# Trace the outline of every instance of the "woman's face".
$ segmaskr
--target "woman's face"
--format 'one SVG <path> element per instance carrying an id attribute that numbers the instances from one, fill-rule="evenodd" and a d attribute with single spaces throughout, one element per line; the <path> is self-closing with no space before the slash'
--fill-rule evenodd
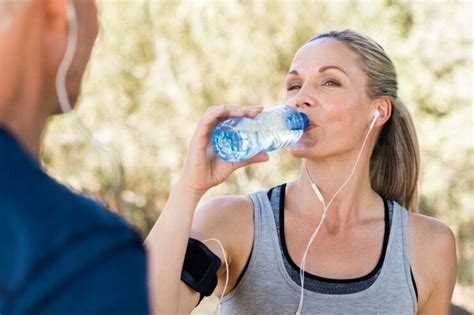
<path id="1" fill-rule="evenodd" d="M 320 158 L 343 154 L 359 148 L 367 131 L 375 109 L 370 106 L 371 101 L 366 94 L 366 86 L 367 78 L 360 65 L 357 54 L 340 41 L 329 38 L 322 38 L 304 45 L 296 54 L 292 63 L 286 79 L 287 103 L 308 115 L 310 122 L 301 139 L 291 150 L 292 154 L 297 157 L 312 158 Z"/>

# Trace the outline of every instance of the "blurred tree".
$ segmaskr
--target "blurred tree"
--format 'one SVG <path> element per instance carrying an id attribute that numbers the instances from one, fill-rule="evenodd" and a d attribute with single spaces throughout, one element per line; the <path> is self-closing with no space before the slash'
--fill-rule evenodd
<path id="1" fill-rule="evenodd" d="M 78 131 L 71 117 L 54 118 L 47 133 L 42 155 L 45 168 L 54 176 L 78 190 L 103 198 L 114 186 L 118 173 L 121 178 L 119 189 L 108 202 L 146 235 L 166 200 L 170 186 L 179 174 L 190 138 L 199 118 L 208 106 L 223 103 L 243 105 L 258 104 L 268 105 L 280 103 L 284 96 L 284 78 L 296 49 L 317 32 L 335 29 L 351 28 L 375 38 L 393 59 L 399 74 L 400 94 L 414 115 L 422 151 L 421 212 L 441 218 L 451 226 L 457 235 L 459 250 L 459 282 L 474 285 L 472 265 L 474 260 L 473 163 L 473 106 L 472 102 L 473 68 L 472 4 L 468 2 L 418 2 L 372 1 L 323 2 L 197 1 L 178 2 L 144 1 L 123 2 L 101 1 L 100 8 L 102 30 L 89 67 L 80 104 L 75 114 L 93 139 L 101 142 L 111 154 L 93 147 L 89 138 Z M 212 190 L 208 196 L 229 193 L 246 193 L 292 179 L 299 172 L 299 162 L 283 151 L 273 155 L 269 163 L 239 171 L 225 183 Z"/>

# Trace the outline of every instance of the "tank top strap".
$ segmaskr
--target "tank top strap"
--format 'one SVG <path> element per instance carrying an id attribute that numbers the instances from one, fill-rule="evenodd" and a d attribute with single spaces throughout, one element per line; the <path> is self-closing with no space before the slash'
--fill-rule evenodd
<path id="1" fill-rule="evenodd" d="M 249 277 L 262 276 L 264 277 L 268 270 L 280 270 L 274 257 L 279 257 L 278 246 L 278 242 L 275 224 L 270 203 L 267 196 L 266 191 L 260 191 L 248 195 L 251 200 L 253 205 L 254 231 L 253 247 L 246 270 L 239 282 L 236 288 L 224 297 L 223 301 L 230 299 L 239 292 L 242 287 L 246 287 L 246 283 Z"/>
<path id="2" fill-rule="evenodd" d="M 405 275 L 404 279 L 406 280 L 408 287 L 413 303 L 416 307 L 418 303 L 417 293 L 415 292 L 415 288 L 414 283 L 412 279 L 411 267 L 410 267 L 409 244 L 408 221 L 408 212 L 405 208 L 398 204 L 399 203 L 394 202 L 394 207 L 398 208 L 401 214 L 402 236 L 403 259 L 404 258 L 403 262 Z"/>
<path id="3" fill-rule="evenodd" d="M 273 216 L 272 208 L 269 200 L 266 191 L 260 191 L 255 193 L 250 194 L 249 196 L 252 201 L 254 209 L 254 248 L 256 253 L 268 252 L 268 250 L 274 248 L 278 241 L 276 232 L 276 228 Z M 260 246 L 260 250 L 258 250 Z"/>
<path id="4" fill-rule="evenodd" d="M 415 290 L 411 279 L 409 253 L 408 246 L 408 211 L 396 202 L 393 200 L 393 213 L 389 243 L 387 249 L 386 265 L 383 274 L 382 282 L 388 287 L 392 287 L 394 283 L 398 283 L 398 288 L 402 287 L 409 292 L 412 304 L 416 308 L 417 300 Z M 413 312 L 416 313 L 416 309 Z"/>

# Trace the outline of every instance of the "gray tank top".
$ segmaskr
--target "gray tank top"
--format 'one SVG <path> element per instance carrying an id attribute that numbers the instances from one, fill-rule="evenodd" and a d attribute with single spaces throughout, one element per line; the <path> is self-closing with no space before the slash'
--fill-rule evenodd
<path id="1" fill-rule="evenodd" d="M 305 272 L 305 289 L 315 292 L 330 294 L 345 294 L 358 292 L 368 288 L 375 282 L 380 272 L 385 256 L 388 243 L 388 238 L 390 230 L 390 224 L 393 213 L 393 201 L 384 200 L 384 224 L 385 222 L 383 242 L 380 256 L 376 265 L 372 271 L 361 277 L 349 279 L 331 279 L 322 277 Z M 278 235 L 280 242 L 280 247 L 283 253 L 282 258 L 287 272 L 296 284 L 300 285 L 300 270 L 298 265 L 294 262 L 289 253 L 286 244 L 284 225 L 285 214 L 284 210 L 286 183 L 271 189 L 267 194 L 269 200 L 272 208 Z"/>
<path id="2" fill-rule="evenodd" d="M 254 208 L 254 245 L 247 269 L 237 286 L 221 300 L 221 314 L 295 314 L 298 307 L 301 287 L 292 279 L 285 268 L 271 205 L 264 190 L 250 195 Z M 385 258 L 379 274 L 375 282 L 366 289 L 358 292 L 346 294 L 326 294 L 305 290 L 305 296 L 302 314 L 416 314 L 416 299 L 415 292 L 411 278 L 408 254 L 407 223 L 407 211 L 394 201 L 391 228 Z"/>

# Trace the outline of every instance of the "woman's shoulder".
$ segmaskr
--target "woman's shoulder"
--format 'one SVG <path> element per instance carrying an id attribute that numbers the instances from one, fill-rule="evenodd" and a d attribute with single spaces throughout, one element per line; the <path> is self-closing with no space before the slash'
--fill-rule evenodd
<path id="1" fill-rule="evenodd" d="M 430 295 L 441 290 L 449 290 L 454 285 L 456 274 L 456 247 L 454 234 L 447 224 L 438 219 L 417 213 L 408 212 L 408 228 L 410 263 L 418 286 L 420 307 L 424 305 Z"/>
<path id="2" fill-rule="evenodd" d="M 224 220 L 225 218 L 234 217 L 245 213 L 252 209 L 252 203 L 250 197 L 247 195 L 226 195 L 212 198 L 206 201 L 200 205 L 196 211 L 197 216 L 211 216 L 217 220 Z"/>
<path id="3" fill-rule="evenodd" d="M 203 240 L 213 238 L 218 239 L 227 252 L 227 257 L 233 265 L 238 265 L 242 257 L 247 257 L 252 247 L 254 226 L 253 221 L 253 207 L 251 199 L 246 195 L 230 195 L 210 199 L 203 203 L 196 211 L 192 224 L 191 237 Z M 219 247 L 209 247 L 216 253 L 220 253 Z M 233 272 L 231 267 L 231 273 Z"/>
<path id="4" fill-rule="evenodd" d="M 408 213 L 409 231 L 410 237 L 419 243 L 423 244 L 426 248 L 430 248 L 436 251 L 448 250 L 453 248 L 455 245 L 455 239 L 454 234 L 450 227 L 447 224 L 436 218 L 417 213 L 410 212 Z"/>
<path id="5" fill-rule="evenodd" d="M 192 235 L 200 238 L 204 237 L 219 236 L 227 240 L 232 244 L 241 244 L 240 239 L 252 240 L 254 229 L 254 207 L 251 195 L 266 192 L 263 190 L 251 194 L 239 195 L 228 195 L 212 198 L 202 203 L 196 211 L 193 220 Z M 239 242 L 234 239 L 239 237 Z"/>
<path id="6" fill-rule="evenodd" d="M 410 246 L 417 252 L 423 255 L 423 259 L 426 263 L 425 266 L 433 265 L 435 268 L 450 264 L 452 260 L 452 256 L 455 256 L 455 237 L 453 232 L 447 224 L 438 219 L 421 214 L 409 212 L 408 217 L 409 234 Z"/>
<path id="7" fill-rule="evenodd" d="M 229 239 L 230 243 L 234 243 L 232 239 L 236 235 L 241 235 L 253 232 L 253 207 L 252 202 L 248 195 L 227 195 L 219 197 L 212 198 L 201 204 L 196 211 L 194 217 L 192 230 L 194 235 L 201 237 L 208 237 L 219 236 L 225 239 Z"/>
<path id="8" fill-rule="evenodd" d="M 201 217 L 208 218 L 212 217 L 215 220 L 224 221 L 231 220 L 233 223 L 236 220 L 248 218 L 248 217 L 253 218 L 253 202 L 251 196 L 259 193 L 266 192 L 263 190 L 261 191 L 257 191 L 249 194 L 239 195 L 228 195 L 211 198 L 200 205 L 196 211 L 196 215 L 195 219 Z"/>

